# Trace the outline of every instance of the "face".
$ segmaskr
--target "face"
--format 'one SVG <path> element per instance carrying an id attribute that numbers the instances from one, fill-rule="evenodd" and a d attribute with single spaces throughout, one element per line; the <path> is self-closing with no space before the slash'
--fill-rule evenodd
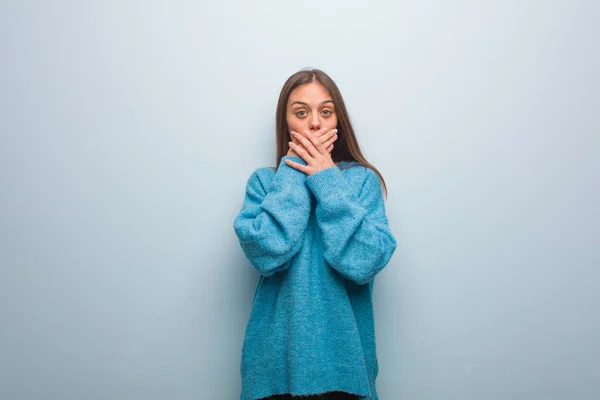
<path id="1" fill-rule="evenodd" d="M 286 118 L 288 126 L 288 130 L 292 130 L 299 133 L 304 131 L 315 132 L 321 129 L 325 128 L 329 130 L 337 127 L 337 117 L 332 99 L 325 87 L 317 82 L 311 82 L 297 87 L 289 94 L 286 110 Z"/>

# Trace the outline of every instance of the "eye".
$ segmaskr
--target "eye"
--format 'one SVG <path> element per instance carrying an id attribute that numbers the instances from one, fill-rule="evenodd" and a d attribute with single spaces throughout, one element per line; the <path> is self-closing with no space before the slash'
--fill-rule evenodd
<path id="1" fill-rule="evenodd" d="M 305 112 L 307 111 L 302 111 L 304 110 L 297 112 L 296 115 L 300 117 L 301 117 L 301 116 L 297 114 Z"/>
<path id="2" fill-rule="evenodd" d="M 333 112 L 329 110 L 325 110 L 322 112 L 325 112 L 330 113 L 326 115 L 331 115 L 332 113 Z"/>

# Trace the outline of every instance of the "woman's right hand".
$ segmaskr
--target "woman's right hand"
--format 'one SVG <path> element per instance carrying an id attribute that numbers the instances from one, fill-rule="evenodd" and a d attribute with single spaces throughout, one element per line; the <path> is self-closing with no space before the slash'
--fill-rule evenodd
<path id="1" fill-rule="evenodd" d="M 325 146 L 328 152 L 332 153 L 331 152 L 333 148 L 333 143 L 337 138 L 337 130 L 336 128 L 328 130 L 325 129 L 318 138 Z M 289 156 L 298 156 L 298 154 L 290 147 L 287 154 Z M 293 140 L 291 141 L 297 145 L 302 146 L 292 134 Z"/>

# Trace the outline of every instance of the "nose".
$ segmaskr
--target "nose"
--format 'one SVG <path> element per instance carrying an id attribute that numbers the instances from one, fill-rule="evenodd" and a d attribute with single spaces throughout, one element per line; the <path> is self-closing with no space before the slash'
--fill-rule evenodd
<path id="1" fill-rule="evenodd" d="M 319 117 L 318 114 L 313 114 L 313 115 L 310 121 L 309 126 L 310 130 L 314 132 L 314 131 L 318 131 L 321 127 L 321 122 Z"/>

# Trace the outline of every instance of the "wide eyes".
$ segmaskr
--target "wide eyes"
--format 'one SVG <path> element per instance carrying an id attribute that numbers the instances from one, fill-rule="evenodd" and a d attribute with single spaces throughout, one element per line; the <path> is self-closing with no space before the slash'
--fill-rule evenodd
<path id="1" fill-rule="evenodd" d="M 304 114 L 300 115 L 302 113 L 306 113 L 305 109 L 300 111 L 295 113 L 297 116 L 301 118 L 305 116 Z M 323 113 L 327 113 L 324 116 L 328 117 L 331 116 L 333 112 L 329 110 L 323 110 L 322 114 Z"/>

